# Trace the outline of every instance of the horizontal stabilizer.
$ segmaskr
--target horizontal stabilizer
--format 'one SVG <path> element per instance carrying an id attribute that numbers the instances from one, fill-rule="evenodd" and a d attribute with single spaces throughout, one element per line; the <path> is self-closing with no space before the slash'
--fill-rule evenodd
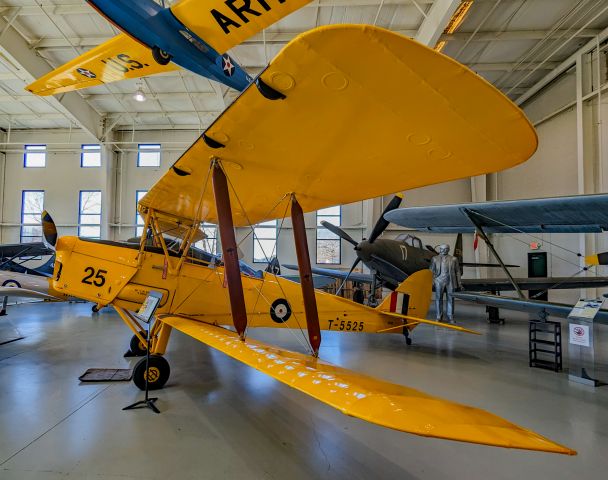
<path id="1" fill-rule="evenodd" d="M 450 329 L 458 331 L 477 335 L 481 335 L 481 333 L 474 330 L 468 329 L 452 323 L 447 323 L 415 317 L 407 315 L 401 315 L 396 313 L 384 312 L 384 314 L 395 317 L 400 318 L 407 320 L 407 324 L 401 325 L 378 331 L 377 333 L 387 332 L 393 329 L 397 330 L 405 326 L 415 326 L 419 324 L 425 324 L 443 328 Z"/>
<path id="2" fill-rule="evenodd" d="M 125 34 L 120 34 L 45 75 L 26 87 L 29 92 L 42 96 L 52 95 L 109 83 L 121 80 L 138 78 L 175 70 L 179 68 L 174 64 L 160 65 L 155 61 L 149 48 L 137 42 Z"/>
<path id="3" fill-rule="evenodd" d="M 159 320 L 228 355 L 260 371 L 349 415 L 389 428 L 423 436 L 511 448 L 525 449 L 573 455 L 577 452 L 483 410 L 434 397 L 414 389 L 387 382 L 332 365 L 310 356 L 276 348 L 254 340 L 241 341 L 235 332 L 182 317 L 160 315 Z"/>

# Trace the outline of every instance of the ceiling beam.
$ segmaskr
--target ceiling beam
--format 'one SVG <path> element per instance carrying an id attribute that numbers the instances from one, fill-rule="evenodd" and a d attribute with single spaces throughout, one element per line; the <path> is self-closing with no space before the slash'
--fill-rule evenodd
<path id="1" fill-rule="evenodd" d="M 42 8 L 49 14 L 62 15 L 77 15 L 91 13 L 97 13 L 89 5 L 84 2 L 80 4 L 42 4 Z M 312 2 L 301 8 L 336 7 L 378 6 L 382 0 L 321 0 L 318 2 Z M 35 5 L 27 5 L 22 7 L 6 6 L 0 6 L 0 16 L 8 17 L 12 15 L 16 9 L 20 8 L 19 16 L 29 16 L 44 15 L 39 6 Z M 393 5 L 411 5 L 410 0 L 384 0 L 382 4 L 386 6 Z M 416 0 L 419 5 L 428 5 L 433 4 L 434 0 Z"/>
<path id="2" fill-rule="evenodd" d="M 16 69 L 15 74 L 27 83 L 31 82 L 49 72 L 51 69 L 48 63 L 34 51 L 30 49 L 26 40 L 10 25 L 0 17 L 0 31 L 4 32 L 0 40 L 0 53 L 7 58 L 7 67 Z M 100 139 L 102 121 L 102 117 L 75 92 L 70 92 L 58 97 L 48 97 L 44 100 L 58 111 L 96 139 Z"/>
<path id="3" fill-rule="evenodd" d="M 473 70 L 485 72 L 498 71 L 517 71 L 540 70 L 550 70 L 559 65 L 559 62 L 529 62 L 521 64 L 513 62 L 483 63 L 479 63 L 465 64 Z"/>
<path id="4" fill-rule="evenodd" d="M 448 24 L 452 16 L 460 4 L 462 0 L 436 0 L 433 4 L 424 20 L 419 28 L 415 38 L 417 41 L 432 48 L 436 45 Z"/>
<path id="5" fill-rule="evenodd" d="M 605 40 L 608 39 L 608 27 L 599 33 L 599 34 L 557 66 L 543 78 L 528 89 L 525 93 L 518 97 L 515 103 L 520 106 L 543 89 L 557 78 L 576 64 L 577 57 L 595 48 Z M 505 87 L 504 91 L 508 91 Z"/>
<path id="6" fill-rule="evenodd" d="M 505 32 L 487 31 L 476 32 L 470 42 L 507 41 L 553 39 L 565 38 L 564 36 L 572 33 L 565 30 L 559 30 L 551 32 L 542 30 L 514 30 Z M 53 49 L 51 50 L 73 49 L 73 46 L 85 48 L 92 48 L 112 38 L 111 36 L 90 36 L 86 37 L 70 37 L 66 40 L 62 37 L 46 37 L 32 41 L 30 45 L 37 50 Z M 284 45 L 304 31 L 278 32 L 267 31 L 265 44 L 270 45 Z M 447 41 L 467 41 L 473 32 L 459 30 L 451 34 L 442 34 L 439 39 Z M 577 38 L 591 38 L 600 33 L 601 29 L 585 29 L 577 34 Z M 242 45 L 264 45 L 264 40 L 261 35 L 257 35 L 245 41 Z M 397 33 L 410 37 L 414 37 L 418 30 L 393 30 Z"/>

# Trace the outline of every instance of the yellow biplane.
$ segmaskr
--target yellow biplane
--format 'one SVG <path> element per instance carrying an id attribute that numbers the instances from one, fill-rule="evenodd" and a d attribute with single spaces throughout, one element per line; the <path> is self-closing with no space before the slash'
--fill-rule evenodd
<path id="1" fill-rule="evenodd" d="M 172 329 L 176 329 L 345 413 L 379 425 L 419 435 L 505 447 L 571 454 L 576 452 L 485 411 L 455 403 L 328 364 L 318 358 L 322 330 L 375 333 L 402 331 L 430 321 L 425 319 L 431 296 L 431 272 L 415 272 L 375 309 L 314 290 L 303 214 L 322 208 L 445 181 L 497 171 L 526 161 L 537 148 L 537 136 L 523 113 L 496 89 L 455 61 L 402 36 L 371 26 L 342 25 L 318 28 L 292 40 L 262 73 L 177 161 L 140 202 L 138 209 L 146 221 L 140 244 L 60 237 L 47 213 L 42 221 L 46 242 L 57 246 L 53 285 L 56 290 L 104 305 L 112 305 L 145 348 L 140 325 L 131 311 L 138 309 L 151 290 L 163 294 L 151 334 L 150 365 L 140 362 L 134 369 L 134 383 L 160 389 L 169 376 L 169 362 L 163 357 Z M 240 271 L 234 228 L 278 218 L 292 223 L 301 278 L 300 284 L 266 273 L 259 277 Z M 246 337 L 249 327 L 307 329 L 310 354 L 286 351 Z M 205 221 L 219 225 L 223 256 L 220 263 L 192 248 Z"/>

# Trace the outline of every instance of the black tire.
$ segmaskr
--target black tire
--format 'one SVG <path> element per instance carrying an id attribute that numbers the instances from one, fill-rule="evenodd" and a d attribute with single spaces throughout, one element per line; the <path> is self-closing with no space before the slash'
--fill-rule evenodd
<path id="1" fill-rule="evenodd" d="M 145 343 L 141 342 L 139 338 L 135 335 L 133 335 L 130 341 L 130 349 L 131 353 L 135 356 L 145 356 L 147 351 L 147 347 Z M 146 337 L 146 332 L 140 331 L 140 336 Z"/>
<path id="2" fill-rule="evenodd" d="M 152 49 L 152 55 L 154 59 L 158 64 L 163 65 L 167 65 L 172 60 L 172 56 L 168 53 L 156 46 L 155 45 Z"/>
<path id="3" fill-rule="evenodd" d="M 406 345 L 408 345 L 408 346 L 412 344 L 412 339 L 408 337 L 406 339 Z"/>
<path id="4" fill-rule="evenodd" d="M 148 371 L 150 374 L 148 381 L 148 390 L 157 390 L 162 388 L 166 383 L 170 375 L 170 367 L 168 361 L 163 357 L 159 355 L 150 355 L 149 362 Z M 133 370 L 133 381 L 140 390 L 145 390 L 146 384 L 146 358 L 143 358 L 138 361 Z"/>
<path id="5" fill-rule="evenodd" d="M 98 313 L 100 309 L 99 309 L 97 305 L 93 305 L 92 308 L 92 312 L 94 313 Z"/>

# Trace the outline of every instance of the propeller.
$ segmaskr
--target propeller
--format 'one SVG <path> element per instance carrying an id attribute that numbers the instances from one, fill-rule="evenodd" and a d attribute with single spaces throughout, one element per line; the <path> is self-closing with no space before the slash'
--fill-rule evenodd
<path id="1" fill-rule="evenodd" d="M 358 246 L 358 242 L 357 242 L 347 233 L 339 227 L 330 223 L 326 221 L 321 221 L 321 225 L 336 235 L 350 243 L 356 247 Z"/>
<path id="2" fill-rule="evenodd" d="M 57 229 L 55 224 L 52 218 L 48 212 L 45 209 L 42 213 L 41 218 L 43 237 L 43 243 L 51 250 L 55 251 L 55 247 L 57 242 L 58 236 Z"/>
<path id="3" fill-rule="evenodd" d="M 375 225 L 372 231 L 368 240 L 369 243 L 372 243 L 383 233 L 390 223 L 383 217 L 387 213 L 398 208 L 403 200 L 403 194 L 396 194 L 393 198 L 388 204 L 385 208 L 382 214 Z"/>

